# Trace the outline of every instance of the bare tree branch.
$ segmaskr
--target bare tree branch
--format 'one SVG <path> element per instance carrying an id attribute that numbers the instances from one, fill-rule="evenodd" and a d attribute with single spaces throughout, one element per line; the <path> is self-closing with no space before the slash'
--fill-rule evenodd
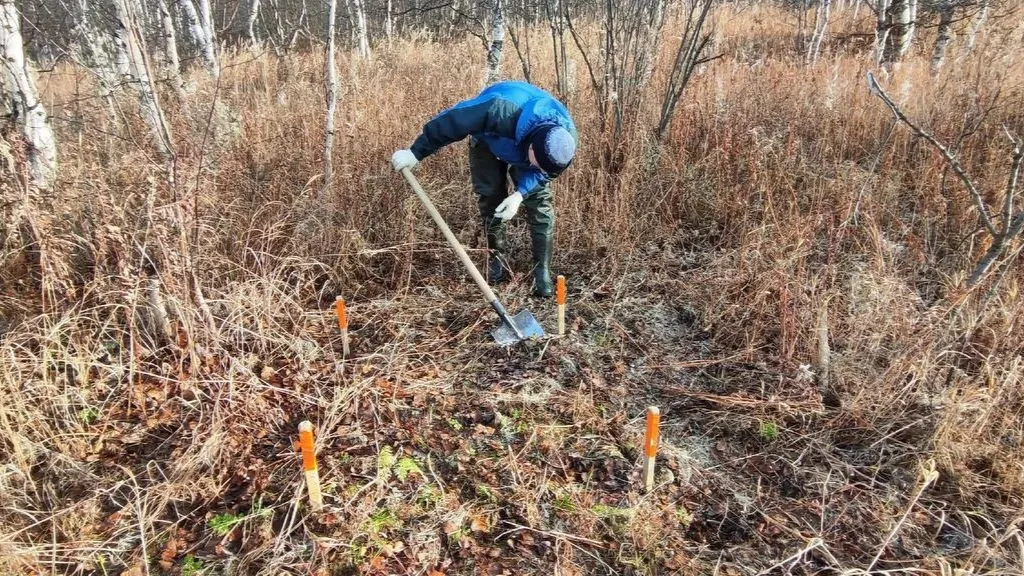
<path id="1" fill-rule="evenodd" d="M 570 17 L 568 8 L 566 5 L 564 14 L 567 26 L 580 53 L 588 70 L 597 103 L 598 110 L 600 114 L 600 121 L 602 132 L 605 126 L 605 102 L 603 98 L 603 92 L 602 85 L 598 83 L 592 66 L 586 51 L 583 46 L 579 35 L 574 26 Z"/>
<path id="2" fill-rule="evenodd" d="M 870 71 L 868 75 L 870 88 L 890 109 L 898 119 L 908 125 L 914 133 L 928 142 L 940 152 L 969 191 L 979 211 L 979 216 L 986 228 L 994 237 L 998 237 L 999 233 L 993 223 L 987 207 L 980 193 L 971 179 L 966 173 L 953 154 L 930 134 L 926 132 L 911 121 L 889 97 L 880 86 Z"/>

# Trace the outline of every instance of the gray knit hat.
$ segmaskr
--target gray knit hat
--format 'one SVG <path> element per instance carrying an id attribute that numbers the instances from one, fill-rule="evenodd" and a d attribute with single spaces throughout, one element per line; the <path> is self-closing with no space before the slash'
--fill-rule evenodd
<path id="1" fill-rule="evenodd" d="M 576 144 L 575 140 L 568 130 L 560 126 L 548 126 L 537 130 L 530 138 L 534 153 L 540 168 L 551 178 L 556 177 L 570 165 L 574 157 L 576 149 Z"/>

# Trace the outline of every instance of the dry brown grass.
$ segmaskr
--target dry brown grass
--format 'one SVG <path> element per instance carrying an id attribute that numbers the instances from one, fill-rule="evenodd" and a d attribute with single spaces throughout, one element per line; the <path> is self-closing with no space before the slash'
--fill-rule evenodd
<path id="1" fill-rule="evenodd" d="M 4 183 L 0 345 L 0 569 L 10 573 L 181 574 L 187 555 L 226 573 L 484 573 L 504 553 L 516 574 L 754 574 L 762 572 L 865 574 L 878 553 L 874 573 L 1009 574 L 1024 570 L 1024 422 L 1020 266 L 995 287 L 959 288 L 983 249 L 970 199 L 927 145 L 913 138 L 866 89 L 867 59 L 853 46 L 837 43 L 812 67 L 793 54 L 793 22 L 773 9 L 720 13 L 722 58 L 700 69 L 660 150 L 651 135 L 665 74 L 664 61 L 651 79 L 650 95 L 613 168 L 606 159 L 582 62 L 569 103 L 583 134 L 582 158 L 556 186 L 556 269 L 570 278 L 571 337 L 507 353 L 482 344 L 492 319 L 432 225 L 387 160 L 432 113 L 478 90 L 484 55 L 475 39 L 447 46 L 411 39 L 377 51 L 371 63 L 344 60 L 335 152 L 336 188 L 317 206 L 322 129 L 321 55 L 227 55 L 218 85 L 194 71 L 187 101 L 165 101 L 178 152 L 174 189 L 168 186 L 128 94 L 101 101 L 88 74 L 66 66 L 39 78 L 61 142 L 60 186 L 45 195 Z M 946 142 L 960 138 L 963 162 L 995 203 L 1009 164 L 1002 126 L 1024 134 L 1021 100 L 1024 57 L 994 27 L 977 49 L 933 79 L 921 53 L 883 80 L 908 113 Z M 418 175 L 455 232 L 483 260 L 464 151 L 455 145 L 420 166 Z M 312 515 L 303 505 L 300 470 L 291 445 L 296 423 L 308 418 L 316 422 L 328 512 Z M 635 477 L 644 405 L 664 407 L 664 471 L 654 495 L 641 494 Z M 159 278 L 177 342 L 159 342 L 144 292 L 150 277 Z M 818 384 L 800 374 L 816 360 L 818 317 L 824 307 L 829 320 L 831 378 Z M 330 304 L 343 293 L 352 310 L 354 358 L 343 363 Z M 528 273 L 501 291 L 510 310 L 529 306 L 551 327 L 552 309 L 527 298 Z M 420 467 L 403 481 L 380 470 L 384 446 Z M 523 223 L 512 224 L 516 269 L 528 269 Z M 225 535 L 215 533 L 210 520 L 228 512 L 240 521 Z M 536 82 L 553 84 L 549 62 L 533 61 Z M 200 310 L 190 282 L 197 277 L 214 323 Z M 940 475 L 914 501 L 932 462 Z M 25 221 L 36 227 L 39 245 L 25 247 Z M 521 70 L 510 47 L 504 69 L 515 77 Z M 842 16 L 836 30 L 857 29 Z"/>

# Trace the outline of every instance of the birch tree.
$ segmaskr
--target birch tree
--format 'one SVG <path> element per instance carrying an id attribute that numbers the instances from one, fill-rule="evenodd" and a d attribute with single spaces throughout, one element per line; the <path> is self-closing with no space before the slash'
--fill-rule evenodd
<path id="1" fill-rule="evenodd" d="M 201 5 L 205 6 L 201 16 L 192 0 L 178 0 L 190 34 L 192 43 L 197 46 L 202 57 L 204 67 L 211 76 L 215 78 L 219 76 L 219 66 L 214 46 L 215 42 L 210 32 L 212 28 L 206 24 L 209 22 L 209 0 L 199 0 Z"/>
<path id="2" fill-rule="evenodd" d="M 236 33 L 244 39 L 247 43 L 256 44 L 257 40 L 255 29 L 255 23 L 259 14 L 260 4 L 260 0 L 246 0 L 244 16 L 236 29 Z"/>
<path id="3" fill-rule="evenodd" d="M 27 152 L 30 175 L 33 185 L 46 189 L 52 184 L 56 170 L 56 147 L 54 135 L 44 106 L 37 96 L 34 84 L 27 70 L 20 26 L 20 15 L 14 0 L 0 0 L 0 48 L 2 52 L 4 85 L 11 93 L 2 95 L 11 102 L 11 108 L 28 148 Z"/>
<path id="4" fill-rule="evenodd" d="M 166 160 L 171 160 L 173 155 L 173 144 L 170 132 L 160 104 L 158 94 L 153 83 L 144 37 L 139 31 L 136 16 L 137 6 L 133 0 L 113 0 L 114 11 L 116 19 L 115 32 L 119 47 L 124 53 L 118 55 L 119 60 L 124 59 L 128 64 L 127 79 L 133 83 L 138 93 L 142 116 L 150 130 L 158 152 Z"/>
<path id="5" fill-rule="evenodd" d="M 816 11 L 815 28 L 811 41 L 808 46 L 807 61 L 811 63 L 815 62 L 818 58 L 823 40 L 826 37 L 830 21 L 831 9 L 831 0 L 821 0 Z"/>
<path id="6" fill-rule="evenodd" d="M 877 10 L 876 16 L 875 41 L 875 61 L 876 65 L 880 64 L 884 59 L 888 42 L 888 37 L 890 32 L 888 16 L 891 0 L 877 0 L 876 10 Z"/>
<path id="7" fill-rule="evenodd" d="M 938 73 L 944 62 L 947 49 L 953 38 L 953 27 L 954 7 L 951 0 L 939 0 L 937 8 L 939 15 L 939 23 L 931 63 L 931 69 L 933 74 Z"/>
<path id="8" fill-rule="evenodd" d="M 354 0 L 357 22 L 359 49 L 360 56 L 364 59 L 368 59 L 370 55 L 370 51 L 367 28 L 365 4 L 365 0 Z"/>
<path id="9" fill-rule="evenodd" d="M 184 94 L 183 82 L 180 73 L 180 63 L 178 54 L 176 34 L 172 15 L 165 0 L 157 0 L 160 17 L 163 40 L 163 66 L 176 93 L 180 96 Z"/>
<path id="10" fill-rule="evenodd" d="M 217 35 L 213 20 L 210 0 L 197 0 L 207 43 L 210 49 L 210 52 L 215 63 L 217 55 L 215 48 L 218 43 Z M 215 67 L 217 71 L 216 75 L 219 76 L 219 64 Z"/>
<path id="11" fill-rule="evenodd" d="M 500 67 L 503 50 L 504 36 L 504 17 L 502 4 L 502 0 L 494 0 L 492 12 L 491 40 L 487 56 L 487 68 L 485 78 L 485 85 L 489 85 L 498 81 L 500 77 Z"/>
<path id="12" fill-rule="evenodd" d="M 966 47 L 966 53 L 968 54 L 972 52 L 974 48 L 978 34 L 988 18 L 989 8 L 989 0 L 981 0 L 979 8 L 971 23 L 965 43 Z"/>
<path id="13" fill-rule="evenodd" d="M 917 14 L 917 0 L 894 0 L 893 5 L 893 22 L 894 32 L 892 40 L 892 49 L 893 55 L 892 60 L 896 61 L 904 59 L 912 43 L 915 30 L 915 25 Z"/>
<path id="14" fill-rule="evenodd" d="M 325 65 L 325 76 L 327 107 L 325 127 L 324 164 L 324 180 L 323 193 L 328 193 L 331 189 L 333 181 L 333 165 L 332 156 L 335 125 L 334 121 L 337 99 L 337 78 L 335 64 L 335 19 L 337 0 L 329 0 L 329 13 L 327 23 L 327 41 Z"/>

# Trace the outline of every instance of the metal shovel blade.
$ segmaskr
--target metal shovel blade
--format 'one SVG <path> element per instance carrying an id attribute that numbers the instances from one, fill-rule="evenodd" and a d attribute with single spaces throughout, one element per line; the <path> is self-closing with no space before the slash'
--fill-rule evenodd
<path id="1" fill-rule="evenodd" d="M 524 339 L 541 338 L 545 335 L 543 329 L 529 310 L 523 310 L 510 318 L 518 330 L 522 335 Z M 520 340 L 515 331 L 508 325 L 503 322 L 492 331 L 492 336 L 498 345 L 507 346 L 516 343 Z"/>

